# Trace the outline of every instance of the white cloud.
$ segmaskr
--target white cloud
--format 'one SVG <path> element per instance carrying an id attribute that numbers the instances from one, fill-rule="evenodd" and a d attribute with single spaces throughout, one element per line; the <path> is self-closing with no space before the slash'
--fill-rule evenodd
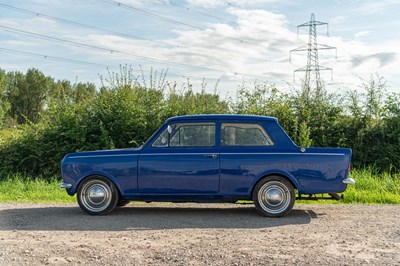
<path id="1" fill-rule="evenodd" d="M 243 7 L 246 6 L 250 6 L 259 4 L 266 3 L 276 2 L 278 0 L 250 0 L 252 1 L 244 0 L 187 0 L 187 3 L 190 5 L 206 8 L 226 7 L 235 6 Z"/>
<path id="2" fill-rule="evenodd" d="M 121 24 L 110 24 L 104 23 L 103 27 L 146 37 L 158 40 L 172 45 L 167 45 L 108 34 L 103 34 L 99 31 L 66 25 L 39 17 L 26 19 L 4 18 L 0 19 L 0 24 L 55 37 L 107 48 L 116 51 L 121 51 L 171 62 L 167 64 L 127 55 L 82 48 L 19 36 L 2 35 L 0 46 L 11 47 L 17 50 L 22 50 L 108 65 L 131 64 L 136 69 L 140 63 L 146 70 L 152 67 L 159 70 L 170 68 L 170 79 L 175 80 L 184 77 L 194 77 L 193 82 L 201 82 L 202 77 L 213 79 L 222 78 L 219 88 L 222 95 L 229 91 L 234 91 L 243 78 L 248 81 L 253 80 L 275 82 L 280 89 L 287 88 L 286 82 L 292 83 L 294 70 L 306 65 L 306 52 L 293 54 L 293 64 L 289 63 L 289 51 L 305 44 L 308 40 L 308 34 L 299 35 L 303 41 L 298 39 L 295 30 L 288 22 L 287 13 L 274 12 L 254 8 L 255 4 L 277 2 L 273 0 L 258 0 L 254 1 L 232 0 L 230 5 L 221 0 L 188 0 L 189 4 L 204 7 L 225 7 L 220 10 L 230 18 L 230 23 L 207 23 L 204 30 L 196 30 L 164 23 L 151 19 L 149 24 L 138 22 L 132 12 L 122 12 L 119 8 L 110 9 L 112 14 L 132 16 L 127 21 L 132 24 L 125 27 L 123 18 Z M 319 57 L 321 65 L 334 68 L 334 81 L 330 83 L 330 73 L 320 73 L 328 84 L 346 86 L 355 89 L 360 82 L 360 77 L 368 78 L 370 74 L 378 72 L 389 79 L 398 80 L 397 73 L 400 68 L 400 42 L 395 39 L 385 41 L 378 39 L 372 43 L 364 40 L 377 31 L 367 27 L 359 28 L 345 39 L 337 36 L 329 37 L 318 35 L 318 42 L 338 47 L 338 60 L 333 60 L 335 54 L 331 51 L 320 51 Z M 165 11 L 167 1 L 159 0 L 138 1 L 132 0 L 118 0 L 133 6 L 153 5 L 153 9 L 157 9 L 157 3 L 163 4 L 160 14 Z M 78 73 L 83 76 L 86 68 L 73 65 L 58 76 Z M 329 20 L 337 23 L 350 22 L 352 17 L 341 15 Z M 220 71 L 215 71 L 193 67 L 179 66 L 175 63 L 215 69 Z M 168 17 L 184 21 L 177 13 L 170 13 Z M 296 73 L 296 81 L 298 85 L 304 73 Z M 2 66 L 10 65 L 14 61 L 10 58 Z M 99 25 L 94 22 L 76 19 L 88 24 Z M 99 5 L 99 9 L 106 14 L 103 8 L 108 5 Z M 21 70 L 27 64 L 21 60 Z M 393 5 L 395 1 L 382 1 Z M 64 66 L 60 63 L 59 68 L 64 70 Z M 89 69 L 89 76 L 93 69 Z M 50 64 L 44 61 L 43 65 Z"/>
<path id="3" fill-rule="evenodd" d="M 341 16 L 337 16 L 331 19 L 330 22 L 332 24 L 341 24 L 347 21 L 348 19 L 348 17 L 340 15 Z"/>
<path id="4" fill-rule="evenodd" d="M 164 4 L 168 4 L 171 2 L 168 0 L 116 0 L 115 2 L 124 4 L 137 7 L 149 6 L 154 5 Z"/>
<path id="5" fill-rule="evenodd" d="M 287 86 L 286 82 L 292 83 L 293 77 L 293 70 L 302 67 L 306 64 L 306 53 L 293 55 L 293 65 L 289 63 L 288 56 L 289 51 L 303 44 L 297 39 L 296 33 L 289 30 L 287 19 L 284 15 L 263 10 L 249 10 L 229 7 L 228 12 L 236 17 L 236 26 L 221 23 L 209 24 L 205 31 L 193 30 L 175 30 L 176 37 L 163 40 L 175 45 L 171 47 L 162 47 L 144 42 L 110 35 L 99 35 L 77 36 L 77 40 L 121 51 L 125 51 L 172 62 L 173 63 L 184 64 L 215 69 L 220 71 L 182 67 L 171 65 L 171 72 L 185 76 L 195 76 L 194 82 L 202 77 L 223 79 L 220 84 L 221 94 L 224 95 L 240 82 L 243 78 L 247 80 L 269 81 L 276 84 L 282 88 Z M 320 51 L 320 65 L 334 68 L 333 83 L 330 79 L 330 73 L 321 72 L 321 77 L 325 80 L 328 90 L 331 85 L 335 88 L 339 85 L 354 88 L 356 84 L 360 84 L 360 77 L 368 78 L 370 74 L 384 70 L 390 77 L 394 72 L 394 68 L 399 70 L 400 66 L 396 59 L 396 46 L 392 45 L 377 46 L 357 40 L 347 40 L 337 37 L 327 37 L 322 35 L 318 37 L 318 42 L 338 47 L 338 61 L 334 60 L 334 53 L 330 51 Z M 134 62 L 135 58 L 123 55 L 99 52 L 88 52 L 95 58 L 100 56 L 115 61 Z M 138 61 L 147 66 L 153 66 L 158 69 L 165 68 L 166 64 L 160 64 L 150 61 L 143 63 L 143 59 Z M 298 72 L 296 76 L 296 83 L 300 84 L 304 72 Z M 368 32 L 361 32 L 357 36 L 366 36 Z M 215 34 L 221 34 L 229 37 L 216 36 Z M 307 40 L 308 36 L 304 34 L 303 39 Z"/>
<path id="6" fill-rule="evenodd" d="M 394 8 L 399 8 L 400 1 L 398 0 L 382 0 L 378 1 L 374 0 L 369 0 L 367 1 L 358 1 L 356 9 L 357 13 L 365 15 L 365 16 L 383 12 L 384 11 Z"/>
<path id="7" fill-rule="evenodd" d="M 208 28 L 204 31 L 187 31 L 181 30 L 176 32 L 178 36 L 176 40 L 177 43 L 183 43 L 188 47 L 180 50 L 174 50 L 171 54 L 176 61 L 183 62 L 187 62 L 194 65 L 199 64 L 226 71 L 222 77 L 237 81 L 243 79 L 242 74 L 247 74 L 243 77 L 247 80 L 256 79 L 260 81 L 272 80 L 276 79 L 280 82 L 286 77 L 292 77 L 291 66 L 288 61 L 288 51 L 298 45 L 294 40 L 296 40 L 296 34 L 287 30 L 287 20 L 284 15 L 262 10 L 247 10 L 235 8 L 229 8 L 228 11 L 236 17 L 236 26 L 224 24 L 210 24 Z M 212 33 L 223 34 L 229 38 L 217 37 Z M 191 56 L 190 53 L 195 53 L 197 56 Z"/>
<path id="8" fill-rule="evenodd" d="M 367 36 L 372 32 L 368 30 L 363 30 L 365 31 L 360 31 L 355 34 L 355 38 L 359 38 L 362 37 Z"/>

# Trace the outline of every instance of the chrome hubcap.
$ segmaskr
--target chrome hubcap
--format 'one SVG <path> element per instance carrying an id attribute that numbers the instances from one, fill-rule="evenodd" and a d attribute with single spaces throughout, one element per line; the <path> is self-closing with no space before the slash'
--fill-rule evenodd
<path id="1" fill-rule="evenodd" d="M 112 193 L 110 188 L 108 184 L 100 180 L 92 180 L 86 183 L 85 183 L 81 191 L 80 196 L 82 200 L 84 207 L 93 212 L 100 212 L 106 209 L 110 205 L 112 197 Z"/>
<path id="2" fill-rule="evenodd" d="M 273 206 L 276 206 L 282 203 L 283 199 L 283 191 L 276 187 L 270 187 L 265 190 L 265 199 L 268 203 L 269 204 Z"/>
<path id="3" fill-rule="evenodd" d="M 106 193 L 104 189 L 101 187 L 94 186 L 90 189 L 89 194 L 89 200 L 93 203 L 98 204 L 104 201 Z"/>
<path id="4" fill-rule="evenodd" d="M 291 196 L 289 190 L 285 185 L 280 182 L 276 181 L 270 181 L 262 186 L 258 193 L 258 201 L 261 207 L 267 212 L 273 214 L 277 214 L 285 211 L 288 207 L 290 203 Z"/>

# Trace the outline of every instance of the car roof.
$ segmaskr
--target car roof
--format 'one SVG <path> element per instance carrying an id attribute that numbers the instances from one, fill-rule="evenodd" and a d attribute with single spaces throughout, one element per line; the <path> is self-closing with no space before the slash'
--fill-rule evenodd
<path id="1" fill-rule="evenodd" d="M 207 120 L 222 120 L 226 121 L 230 120 L 239 121 L 237 120 L 250 121 L 277 121 L 278 119 L 274 117 L 273 117 L 254 115 L 232 114 L 201 114 L 197 115 L 188 115 L 172 117 L 167 120 L 168 122 L 179 121 L 186 121 Z"/>

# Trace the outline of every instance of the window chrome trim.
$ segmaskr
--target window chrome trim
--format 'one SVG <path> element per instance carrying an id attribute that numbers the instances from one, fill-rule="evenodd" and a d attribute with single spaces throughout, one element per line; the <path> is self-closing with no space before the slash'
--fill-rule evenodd
<path id="1" fill-rule="evenodd" d="M 109 155 L 90 155 L 74 156 L 69 156 L 68 159 L 87 158 L 91 158 L 104 157 L 115 157 L 132 156 L 137 156 L 140 154 L 111 154 Z"/>

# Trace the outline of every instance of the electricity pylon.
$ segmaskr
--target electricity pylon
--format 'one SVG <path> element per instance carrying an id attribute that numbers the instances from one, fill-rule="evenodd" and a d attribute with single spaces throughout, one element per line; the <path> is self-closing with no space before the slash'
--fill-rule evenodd
<path id="1" fill-rule="evenodd" d="M 309 27 L 309 39 L 308 44 L 297 48 L 290 51 L 289 58 L 290 63 L 291 61 L 291 56 L 292 52 L 300 52 L 307 51 L 307 65 L 294 71 L 294 80 L 296 72 L 305 72 L 304 85 L 308 90 L 315 88 L 316 93 L 320 92 L 323 87 L 323 84 L 320 77 L 320 71 L 331 70 L 331 79 L 333 79 L 333 72 L 332 68 L 326 67 L 319 65 L 318 54 L 318 50 L 323 50 L 336 49 L 336 47 L 326 45 L 317 43 L 317 26 L 327 25 L 327 36 L 329 36 L 329 32 L 328 23 L 316 21 L 313 13 L 312 12 L 310 21 L 297 26 L 297 35 L 300 27 Z M 337 50 L 336 52 L 336 58 L 337 56 Z"/>

